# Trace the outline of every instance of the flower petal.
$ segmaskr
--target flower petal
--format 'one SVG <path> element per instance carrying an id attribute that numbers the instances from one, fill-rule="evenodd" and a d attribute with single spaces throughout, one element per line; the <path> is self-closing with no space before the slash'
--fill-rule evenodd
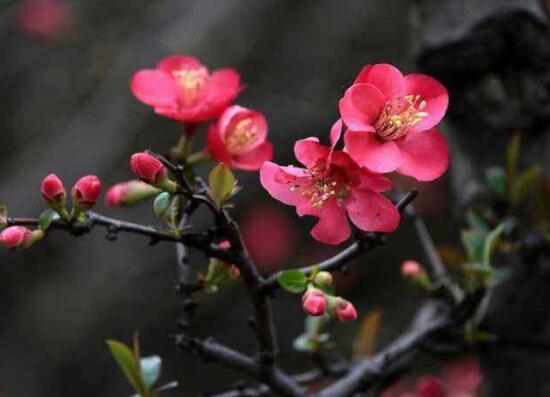
<path id="1" fill-rule="evenodd" d="M 260 169 L 264 162 L 269 161 L 273 158 L 273 147 L 271 143 L 266 140 L 264 143 L 257 147 L 247 152 L 237 156 L 233 156 L 233 166 L 238 169 L 254 171 Z"/>
<path id="2" fill-rule="evenodd" d="M 348 88 L 339 103 L 339 108 L 341 116 L 344 122 L 349 129 L 359 131 L 374 131 L 373 125 L 381 113 L 386 103 L 386 99 L 379 89 L 373 85 L 369 84 L 356 84 Z"/>
<path id="3" fill-rule="evenodd" d="M 308 202 L 308 199 L 301 195 L 298 190 L 294 191 L 290 189 L 294 184 L 294 183 L 300 176 L 305 174 L 306 170 L 294 167 L 283 167 L 266 160 L 260 169 L 260 181 L 262 185 L 272 197 L 288 205 L 298 206 Z"/>
<path id="4" fill-rule="evenodd" d="M 372 132 L 367 132 L 347 131 L 344 137 L 345 149 L 354 160 L 360 165 L 368 168 L 372 171 L 383 173 L 391 172 L 398 168 L 402 162 L 402 158 L 400 150 L 396 143 L 392 141 L 384 142 L 380 141 Z"/>
<path id="5" fill-rule="evenodd" d="M 360 229 L 365 231 L 384 232 L 392 232 L 399 226 L 400 218 L 400 214 L 390 200 L 378 193 L 366 190 L 354 190 L 351 197 L 345 203 L 348 214 L 352 222 Z"/>
<path id="6" fill-rule="evenodd" d="M 227 150 L 219 128 L 218 129 L 217 125 L 212 124 L 208 130 L 206 150 L 211 157 L 217 161 L 224 163 L 230 166 L 232 165 L 232 160 Z"/>
<path id="7" fill-rule="evenodd" d="M 190 56 L 180 55 L 172 55 L 174 56 L 169 56 L 162 59 L 157 66 L 156 70 L 160 70 L 170 74 L 175 71 L 190 70 L 197 69 L 201 69 L 205 68 L 198 59 Z"/>
<path id="8" fill-rule="evenodd" d="M 405 87 L 404 78 L 401 72 L 395 67 L 392 65 L 384 63 L 380 64 L 365 65 L 354 82 L 354 84 L 370 84 L 377 87 L 384 96 L 388 100 L 396 96 L 402 96 Z"/>
<path id="9" fill-rule="evenodd" d="M 164 72 L 153 70 L 141 70 L 132 76 L 131 85 L 131 89 L 134 95 L 142 102 L 150 106 L 172 109 L 177 108 L 178 87 L 173 78 Z"/>
<path id="10" fill-rule="evenodd" d="M 446 88 L 438 81 L 428 76 L 420 74 L 413 74 L 405 76 L 405 89 L 407 94 L 412 95 L 420 95 L 421 98 L 426 101 L 426 107 L 422 110 L 428 114 L 420 122 L 409 130 L 416 131 L 426 130 L 435 126 L 441 121 L 445 114 L 447 109 L 449 100 Z"/>
<path id="11" fill-rule="evenodd" d="M 445 137 L 438 131 L 435 128 L 427 131 L 411 131 L 402 139 L 398 141 L 403 161 L 397 171 L 402 174 L 411 176 L 420 181 L 430 181 L 439 177 L 447 170 L 449 163 L 449 156 L 447 143 Z"/>
<path id="12" fill-rule="evenodd" d="M 320 219 L 311 231 L 311 235 L 317 240 L 323 243 L 335 245 L 347 240 L 351 234 L 351 229 L 344 208 L 340 207 L 335 199 L 327 201 L 320 215 Z"/>
<path id="13" fill-rule="evenodd" d="M 213 108 L 222 108 L 220 112 L 224 110 L 237 96 L 241 90 L 239 73 L 233 69 L 229 68 L 225 68 L 213 72 L 211 75 L 207 100 Z"/>
<path id="14" fill-rule="evenodd" d="M 370 190 L 377 192 L 383 192 L 387 191 L 391 189 L 392 184 L 391 180 L 379 174 L 372 172 L 365 168 L 361 168 L 358 172 L 360 182 L 357 188 L 359 189 Z"/>
<path id="15" fill-rule="evenodd" d="M 297 159 L 305 166 L 309 169 L 313 168 L 319 165 L 324 163 L 327 159 L 330 153 L 330 149 L 320 144 L 318 138 L 314 137 L 311 137 L 303 139 L 297 141 L 294 146 L 294 152 Z"/>
<path id="16" fill-rule="evenodd" d="M 338 119 L 333 125 L 331 128 L 330 132 L 330 136 L 331 150 L 335 150 L 334 149 L 340 139 L 343 128 L 343 124 L 342 119 Z"/>

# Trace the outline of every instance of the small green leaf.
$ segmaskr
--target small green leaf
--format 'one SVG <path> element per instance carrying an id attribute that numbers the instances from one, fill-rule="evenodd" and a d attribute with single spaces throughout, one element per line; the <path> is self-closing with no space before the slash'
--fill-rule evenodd
<path id="1" fill-rule="evenodd" d="M 155 214 L 156 215 L 160 217 L 164 214 L 170 205 L 171 203 L 171 197 L 170 193 L 166 192 L 161 192 L 155 199 L 153 203 L 153 210 Z"/>
<path id="2" fill-rule="evenodd" d="M 145 357 L 140 360 L 140 366 L 142 378 L 145 385 L 147 389 L 151 389 L 154 384 L 156 383 L 160 376 L 161 372 L 161 367 L 162 361 L 160 357 L 156 355 L 153 356 Z"/>
<path id="3" fill-rule="evenodd" d="M 122 343 L 114 340 L 107 340 L 106 342 L 110 350 L 112 355 L 125 375 L 131 385 L 138 394 L 145 394 L 146 390 L 141 375 L 139 365 L 131 349 Z"/>
<path id="4" fill-rule="evenodd" d="M 43 231 L 47 230 L 53 221 L 60 219 L 60 217 L 58 213 L 50 209 L 46 209 L 48 210 L 43 211 L 39 217 L 38 220 L 38 225 Z"/>
<path id="5" fill-rule="evenodd" d="M 514 184 L 515 176 L 517 169 L 518 162 L 521 145 L 521 134 L 518 130 L 518 132 L 514 133 L 507 146 L 506 153 L 506 167 L 507 179 L 509 190 Z"/>
<path id="6" fill-rule="evenodd" d="M 464 230 L 461 234 L 461 239 L 469 259 L 473 262 L 481 262 L 483 257 L 483 251 L 485 240 L 486 234 L 480 232 L 476 230 Z"/>
<path id="7" fill-rule="evenodd" d="M 293 345 L 294 349 L 300 352 L 310 353 L 316 350 L 316 345 L 315 340 L 308 335 L 307 334 L 303 334 L 299 336 L 293 341 Z"/>
<path id="8" fill-rule="evenodd" d="M 501 235 L 506 228 L 510 225 L 510 221 L 503 221 L 494 229 L 487 235 L 484 241 L 483 250 L 483 260 L 482 262 L 485 267 L 490 267 L 491 263 L 491 256 L 496 247 Z"/>
<path id="9" fill-rule="evenodd" d="M 490 228 L 480 215 L 479 215 L 477 211 L 473 209 L 469 209 L 467 213 L 467 219 L 469 224 L 472 228 L 484 233 L 488 233 L 490 230 Z"/>
<path id="10" fill-rule="evenodd" d="M 298 270 L 289 270 L 281 272 L 277 277 L 277 280 L 282 287 L 286 290 L 293 293 L 299 293 L 304 292 L 307 286 L 308 280 L 305 274 Z"/>
<path id="11" fill-rule="evenodd" d="M 508 195 L 508 189 L 506 173 L 502 167 L 491 167 L 486 172 L 486 177 L 488 185 L 493 192 L 501 199 L 507 199 Z"/>
<path id="12" fill-rule="evenodd" d="M 540 182 L 542 173 L 542 167 L 539 165 L 535 165 L 520 175 L 517 179 L 513 185 L 512 192 L 511 200 L 513 205 L 519 205 L 525 200 L 527 196 L 537 185 Z"/>
<path id="13" fill-rule="evenodd" d="M 380 312 L 374 312 L 365 316 L 359 328 L 359 332 L 354 342 L 353 351 L 354 357 L 366 357 L 370 356 L 375 352 L 378 335 L 380 327 Z"/>
<path id="14" fill-rule="evenodd" d="M 235 178 L 229 167 L 223 163 L 219 163 L 216 167 L 213 168 L 209 175 L 209 185 L 211 197 L 217 208 L 221 208 L 223 203 L 233 192 L 236 182 Z"/>
<path id="15" fill-rule="evenodd" d="M 217 292 L 219 287 L 227 283 L 232 279 L 230 272 L 230 266 L 224 262 L 220 260 L 215 258 L 211 258 L 209 264 L 208 268 L 207 273 L 204 279 L 204 287 L 205 291 L 210 293 Z"/>

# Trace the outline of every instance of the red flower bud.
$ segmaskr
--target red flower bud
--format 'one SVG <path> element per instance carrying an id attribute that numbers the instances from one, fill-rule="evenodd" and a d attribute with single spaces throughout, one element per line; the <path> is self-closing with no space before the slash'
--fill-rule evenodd
<path id="1" fill-rule="evenodd" d="M 342 298 L 337 298 L 335 309 L 335 313 L 337 318 L 340 322 L 345 323 L 354 321 L 357 317 L 357 313 L 355 308 L 352 303 Z"/>
<path id="2" fill-rule="evenodd" d="M 155 184 L 161 181 L 166 175 L 167 171 L 163 164 L 158 159 L 151 155 L 144 152 L 136 153 L 131 156 L 130 165 L 132 170 L 137 177 L 145 182 L 152 184 Z"/>
<path id="3" fill-rule="evenodd" d="M 12 226 L 7 228 L 0 233 L 0 244 L 4 245 L 5 247 L 13 249 L 20 248 L 26 248 L 30 247 L 33 243 L 43 237 L 43 232 L 38 230 L 35 236 L 32 231 L 22 226 Z"/>
<path id="4" fill-rule="evenodd" d="M 78 207 L 82 209 L 90 209 L 94 205 L 98 198 L 100 193 L 101 187 L 101 183 L 97 176 L 89 175 L 90 176 L 85 176 L 79 179 L 72 189 L 72 194 L 73 204 Z"/>
<path id="5" fill-rule="evenodd" d="M 311 289 L 306 292 L 303 296 L 302 301 L 302 305 L 304 310 L 308 315 L 313 316 L 319 316 L 323 315 L 326 309 L 327 304 L 326 299 L 324 295 L 321 291 L 315 289 Z"/>
<path id="6" fill-rule="evenodd" d="M 51 173 L 43 179 L 41 186 L 41 192 L 44 199 L 48 204 L 55 203 L 61 203 L 65 200 L 66 196 L 66 191 L 64 186 L 62 182 L 55 174 Z"/>
<path id="7" fill-rule="evenodd" d="M 401 265 L 401 272 L 404 278 L 415 278 L 424 274 L 425 274 L 425 271 L 423 267 L 417 261 L 411 260 L 405 260 Z"/>
<path id="8" fill-rule="evenodd" d="M 418 397 L 445 397 L 446 393 L 445 388 L 442 382 L 437 378 L 433 376 L 425 376 L 419 380 L 416 386 L 417 394 Z"/>
<path id="9" fill-rule="evenodd" d="M 160 192 L 160 190 L 142 181 L 133 180 L 116 184 L 109 189 L 106 195 L 106 205 L 112 207 L 117 207 L 135 204 L 138 202 L 154 196 Z"/>

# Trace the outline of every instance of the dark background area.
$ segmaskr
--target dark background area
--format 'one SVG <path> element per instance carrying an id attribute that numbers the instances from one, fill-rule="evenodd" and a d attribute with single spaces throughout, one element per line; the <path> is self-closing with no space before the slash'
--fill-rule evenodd
<path id="1" fill-rule="evenodd" d="M 0 202 L 9 204 L 10 215 L 37 216 L 44 207 L 39 192 L 40 180 L 53 171 L 70 187 L 80 176 L 92 173 L 102 178 L 105 192 L 110 184 L 131 178 L 127 160 L 132 153 L 148 148 L 162 153 L 177 141 L 181 130 L 177 122 L 158 117 L 132 97 L 128 83 L 134 71 L 154 66 L 162 57 L 172 54 L 194 55 L 212 70 L 230 65 L 240 72 L 246 88 L 236 102 L 266 114 L 277 162 L 291 162 L 293 141 L 314 134 L 327 141 L 329 128 L 337 116 L 337 103 L 344 90 L 365 63 L 390 62 L 407 72 L 414 70 L 414 56 L 425 43 L 418 32 L 412 1 L 361 0 L 292 1 L 266 0 L 189 1 L 81 0 L 69 2 L 71 27 L 62 37 L 53 41 L 30 36 L 13 25 L 17 2 L 0 0 Z M 121 235 L 116 242 L 108 242 L 100 229 L 80 239 L 53 231 L 44 242 L 23 253 L 0 250 L 0 396 L 130 396 L 129 387 L 107 351 L 104 340 L 110 338 L 129 342 L 134 331 L 140 331 L 143 352 L 164 357 L 163 381 L 178 379 L 181 387 L 165 395 L 184 396 L 219 391 L 236 378 L 233 372 L 176 352 L 168 335 L 175 333 L 180 304 L 174 289 L 176 268 L 174 248 L 164 243 L 150 248 L 145 238 Z M 397 334 L 411 317 L 422 294 L 399 277 L 399 263 L 406 258 L 424 259 L 411 227 L 405 222 L 387 245 L 361 258 L 338 291 L 357 304 L 361 315 L 376 309 L 382 311 L 382 344 Z M 246 324 L 250 308 L 241 288 L 236 286 L 212 295 L 200 296 L 200 309 L 193 327 L 199 335 L 211 335 L 248 352 L 254 348 L 253 334 Z M 308 264 L 333 252 L 307 236 L 313 220 L 298 219 L 290 209 L 271 200 L 259 185 L 257 173 L 237 173 L 245 189 L 236 199 L 237 220 L 265 204 L 287 216 L 298 231 L 289 244 L 289 253 L 280 268 Z M 421 188 L 420 207 L 427 210 L 428 223 L 439 244 L 455 244 L 458 237 L 448 176 Z M 301 332 L 303 316 L 297 296 L 279 294 L 274 316 L 279 330 L 282 363 L 292 370 L 306 369 L 308 358 L 292 350 L 291 341 Z M 113 216 L 146 223 L 155 222 L 148 203 L 134 209 L 111 210 L 99 205 L 97 210 Z M 348 350 L 356 326 L 331 325 L 339 345 Z M 453 163 L 453 175 L 465 175 L 459 170 L 468 162 L 461 154 Z M 481 153 L 469 161 L 489 161 Z M 483 16 L 474 0 L 472 14 Z M 198 255 L 193 263 L 202 264 L 205 260 Z M 425 69 L 438 67 L 424 62 Z"/>

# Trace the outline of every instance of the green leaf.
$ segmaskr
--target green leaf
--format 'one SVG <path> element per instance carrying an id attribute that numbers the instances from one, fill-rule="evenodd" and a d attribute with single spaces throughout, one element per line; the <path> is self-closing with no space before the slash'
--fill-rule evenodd
<path id="1" fill-rule="evenodd" d="M 484 241 L 483 250 L 483 260 L 482 262 L 485 267 L 490 267 L 491 263 L 491 256 L 499 240 L 501 235 L 506 228 L 509 227 L 510 223 L 509 221 L 503 221 L 494 229 L 487 235 Z"/>
<path id="2" fill-rule="evenodd" d="M 507 145 L 506 154 L 506 166 L 507 180 L 509 189 L 511 189 L 514 184 L 515 174 L 516 174 L 519 156 L 521 145 L 521 135 L 519 131 L 514 134 Z"/>
<path id="3" fill-rule="evenodd" d="M 143 381 L 147 389 L 151 389 L 154 384 L 156 383 L 159 378 L 161 373 L 161 369 L 162 359 L 156 355 L 152 355 L 154 356 L 145 357 L 140 360 L 140 364 L 141 374 Z"/>
<path id="4" fill-rule="evenodd" d="M 512 192 L 511 200 L 513 205 L 519 205 L 525 200 L 527 196 L 537 185 L 540 182 L 542 173 L 542 168 L 539 164 L 530 168 L 519 176 L 513 185 Z"/>
<path id="5" fill-rule="evenodd" d="M 475 230 L 464 230 L 461 234 L 461 239 L 468 256 L 471 261 L 481 263 L 483 256 L 483 252 L 486 234 Z"/>
<path id="6" fill-rule="evenodd" d="M 166 192 L 161 192 L 155 199 L 153 203 L 153 210 L 155 214 L 156 215 L 160 217 L 161 216 L 166 212 L 171 203 L 171 197 L 170 193 Z"/>
<path id="7" fill-rule="evenodd" d="M 219 287 L 227 283 L 231 280 L 230 270 L 230 266 L 224 262 L 216 258 L 211 258 L 209 264 L 208 268 L 207 273 L 204 279 L 204 287 L 205 291 L 210 293 L 217 292 Z"/>
<path id="8" fill-rule="evenodd" d="M 467 219 L 469 224 L 472 228 L 484 233 L 488 233 L 491 229 L 490 228 L 480 215 L 479 215 L 477 211 L 473 209 L 469 209 L 467 213 Z"/>
<path id="9" fill-rule="evenodd" d="M 353 357 L 366 357 L 370 356 L 375 352 L 378 335 L 380 327 L 380 312 L 374 312 L 365 316 L 359 328 L 359 332 L 354 342 L 353 351 Z"/>
<path id="10" fill-rule="evenodd" d="M 106 342 L 110 350 L 112 355 L 125 375 L 129 382 L 137 393 L 142 395 L 146 393 L 146 389 L 143 382 L 138 362 L 131 349 L 122 343 L 114 340 L 107 340 Z"/>
<path id="11" fill-rule="evenodd" d="M 228 166 L 220 162 L 216 167 L 213 168 L 209 175 L 209 182 L 210 194 L 213 201 L 217 208 L 221 208 L 223 203 L 232 193 L 236 183 L 235 177 Z"/>
<path id="12" fill-rule="evenodd" d="M 304 292 L 307 286 L 308 280 L 305 274 L 298 270 L 289 270 L 278 273 L 277 280 L 282 287 L 286 290 L 292 293 L 299 293 Z"/>
<path id="13" fill-rule="evenodd" d="M 503 199 L 507 199 L 508 195 L 508 189 L 506 173 L 502 167 L 491 167 L 486 172 L 486 177 L 488 185 L 493 192 L 499 197 Z"/>
<path id="14" fill-rule="evenodd" d="M 308 335 L 307 334 L 303 334 L 299 336 L 293 341 L 293 345 L 294 349 L 300 352 L 310 353 L 316 350 L 316 345 L 315 340 Z"/>
<path id="15" fill-rule="evenodd" d="M 43 231 L 47 230 L 53 221 L 60 219 L 60 217 L 58 213 L 50 209 L 46 209 L 48 210 L 43 211 L 39 217 L 38 220 L 38 225 Z"/>

